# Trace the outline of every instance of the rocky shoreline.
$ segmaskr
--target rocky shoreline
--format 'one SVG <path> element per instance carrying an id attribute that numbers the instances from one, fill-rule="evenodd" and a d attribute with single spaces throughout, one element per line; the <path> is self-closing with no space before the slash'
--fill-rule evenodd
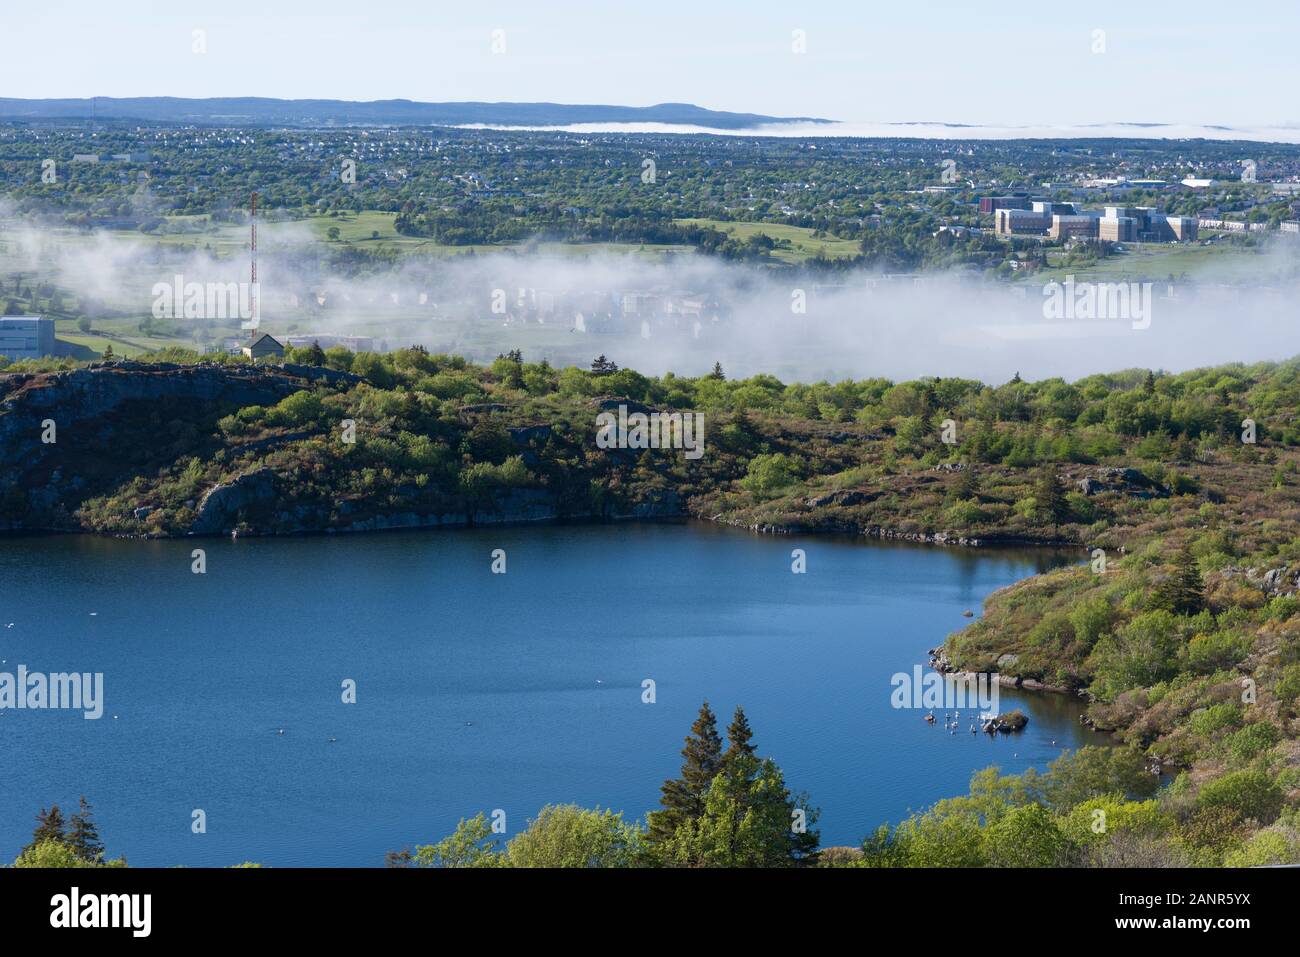
<path id="1" fill-rule="evenodd" d="M 757 534 L 776 535 L 841 535 L 951 547 L 1015 547 L 1019 546 L 1077 548 L 1087 547 L 1076 540 L 1061 538 L 1031 538 L 1020 536 L 1003 536 L 995 533 L 979 537 L 966 537 L 944 532 L 916 532 L 896 530 L 876 525 L 861 526 L 850 524 L 835 526 L 810 526 L 763 523 L 748 523 L 743 520 L 720 513 L 712 515 L 699 515 L 693 516 L 710 522 L 748 530 Z"/>
<path id="2" fill-rule="evenodd" d="M 959 669 L 951 662 L 945 646 L 928 649 L 930 667 L 941 674 L 974 677 L 978 675 L 984 675 L 1000 687 L 1031 692 L 1075 696 L 1085 703 L 1092 701 L 1091 695 L 1084 689 L 1076 689 L 1048 684 L 1035 679 L 997 673 L 972 672 Z M 1100 728 L 1086 713 L 1080 714 L 1080 724 L 1097 733 L 1112 733 L 1112 729 Z M 1006 659 L 1017 659 L 1015 655 L 1002 655 L 998 660 L 1000 665 Z M 1007 666 L 1015 665 L 1015 660 L 1006 661 Z"/>

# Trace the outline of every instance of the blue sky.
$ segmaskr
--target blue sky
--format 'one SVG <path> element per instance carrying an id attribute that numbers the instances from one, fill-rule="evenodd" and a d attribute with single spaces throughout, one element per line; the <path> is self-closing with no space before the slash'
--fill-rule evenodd
<path id="1" fill-rule="evenodd" d="M 195 97 L 253 95 L 297 98 L 548 101 L 641 105 L 688 101 L 712 108 L 782 115 L 813 115 L 858 122 L 921 120 L 985 124 L 1073 124 L 1115 121 L 1245 125 L 1300 125 L 1294 45 L 1300 14 L 1298 0 L 1262 0 L 1252 3 L 1146 1 L 1014 4 L 981 0 L 895 3 L 744 0 L 617 2 L 439 2 L 435 0 L 230 0 L 196 3 L 185 0 L 19 0 L 5 5 L 0 63 L 0 96 L 28 97 L 166 95 Z M 193 30 L 205 30 L 207 53 L 192 53 Z M 492 31 L 504 30 L 505 53 L 492 53 Z M 805 31 L 806 53 L 792 52 L 794 30 Z M 1105 53 L 1093 53 L 1094 30 L 1104 30 Z"/>

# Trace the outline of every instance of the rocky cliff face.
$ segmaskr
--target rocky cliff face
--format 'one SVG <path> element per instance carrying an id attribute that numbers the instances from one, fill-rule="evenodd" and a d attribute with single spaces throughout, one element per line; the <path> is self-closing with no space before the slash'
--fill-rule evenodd
<path id="1" fill-rule="evenodd" d="M 0 529 L 37 527 L 75 527 L 69 516 L 82 499 L 161 462 L 173 460 L 182 441 L 201 442 L 202 425 L 244 405 L 271 405 L 319 381 L 346 385 L 361 381 L 348 373 L 302 366 L 271 367 L 151 364 L 120 361 L 53 373 L 0 375 Z"/>
<path id="2" fill-rule="evenodd" d="M 0 375 L 0 436 L 7 440 L 0 444 L 0 458 L 15 450 L 10 440 L 21 441 L 20 430 L 33 419 L 53 414 L 69 423 L 105 416 L 126 402 L 180 399 L 219 403 L 232 406 L 273 403 L 319 380 L 352 382 L 360 381 L 357 377 L 336 371 L 299 366 L 268 368 L 204 365 L 186 366 L 166 364 L 149 365 L 124 361 L 94 364 L 82 369 L 49 373 Z"/>
<path id="3" fill-rule="evenodd" d="M 452 481 L 429 482 L 429 475 L 384 476 L 393 461 L 364 457 L 355 466 L 340 448 L 336 431 L 311 418 L 294 426 L 260 426 L 250 434 L 219 420 L 249 406 L 271 407 L 304 388 L 351 389 L 362 378 L 334 370 L 288 365 L 270 367 L 150 364 L 121 361 L 56 373 L 0 375 L 0 530 L 89 530 L 126 536 L 285 534 L 576 520 L 654 519 L 684 516 L 686 506 L 675 490 L 662 488 L 595 502 L 562 482 L 533 480 L 467 497 Z M 552 441 L 565 442 L 551 424 L 526 421 L 500 429 L 510 455 L 518 455 L 528 469 L 546 468 L 541 456 Z M 509 411 L 504 404 L 481 404 L 460 410 L 470 423 Z M 371 436 L 377 442 L 394 443 L 391 435 Z"/>
<path id="4" fill-rule="evenodd" d="M 275 494 L 274 471 L 268 468 L 261 468 L 239 476 L 230 483 L 216 485 L 205 494 L 199 504 L 197 516 L 190 529 L 195 534 L 218 534 L 232 529 L 242 511 L 273 498 Z"/>

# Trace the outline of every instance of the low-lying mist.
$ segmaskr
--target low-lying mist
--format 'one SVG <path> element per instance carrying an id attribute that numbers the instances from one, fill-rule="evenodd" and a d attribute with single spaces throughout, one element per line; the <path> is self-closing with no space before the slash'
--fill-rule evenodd
<path id="1" fill-rule="evenodd" d="M 456 351 L 480 361 L 517 347 L 527 360 L 586 365 L 598 354 L 645 373 L 704 373 L 720 361 L 730 378 L 768 372 L 786 380 L 882 377 L 960 376 L 1000 383 L 1018 372 L 1025 378 L 1074 377 L 1132 367 L 1177 370 L 1236 361 L 1278 360 L 1300 354 L 1300 326 L 1295 305 L 1300 279 L 1300 241 L 1280 236 L 1261 255 L 1269 283 L 1152 279 L 1149 289 L 1136 288 L 1128 313 L 1093 319 L 1078 311 L 1052 315 L 1041 278 L 1009 282 L 947 274 L 890 278 L 864 270 L 819 274 L 742 265 L 686 253 L 650 255 L 515 250 L 441 258 L 407 255 L 390 264 L 371 259 L 349 262 L 347 246 L 319 242 L 305 225 L 286 223 L 265 226 L 259 264 L 262 330 L 280 338 L 313 334 L 370 336 L 381 349 L 420 343 L 435 351 Z M 224 246 L 201 233 L 179 245 L 127 234 L 10 228 L 0 233 L 0 276 L 11 291 L 13 275 L 52 282 L 65 294 L 103 303 L 104 316 L 150 317 L 159 282 L 236 283 L 248 280 L 248 253 L 226 234 Z M 181 316 L 169 326 L 187 339 L 196 331 L 214 347 L 238 333 L 238 316 L 229 321 Z"/>

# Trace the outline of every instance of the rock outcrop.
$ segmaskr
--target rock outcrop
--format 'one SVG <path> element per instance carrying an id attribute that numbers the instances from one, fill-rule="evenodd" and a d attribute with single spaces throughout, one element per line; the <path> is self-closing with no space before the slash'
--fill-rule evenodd
<path id="1" fill-rule="evenodd" d="M 350 373 L 316 367 L 149 363 L 120 360 L 56 372 L 0 374 L 0 488 L 6 489 L 5 507 L 0 510 L 0 529 L 77 529 L 76 511 L 87 498 L 112 489 L 142 472 L 176 460 L 181 435 L 191 444 L 223 414 L 248 405 L 270 406 L 319 382 L 334 388 L 362 381 Z M 136 519 L 147 519 L 152 510 L 132 512 Z"/>
<path id="2" fill-rule="evenodd" d="M 1085 477 L 1075 484 L 1084 495 L 1090 496 L 1109 491 L 1116 491 L 1130 497 L 1147 499 L 1167 497 L 1170 493 L 1166 487 L 1148 477 L 1137 468 L 1108 467 L 1097 470 L 1094 475 Z"/>
<path id="3" fill-rule="evenodd" d="M 219 534 L 233 530 L 240 520 L 240 515 L 257 506 L 263 506 L 273 501 L 276 494 L 274 470 L 268 468 L 261 468 L 239 476 L 230 483 L 220 484 L 209 490 L 199 502 L 197 515 L 189 533 L 197 535 Z"/>

